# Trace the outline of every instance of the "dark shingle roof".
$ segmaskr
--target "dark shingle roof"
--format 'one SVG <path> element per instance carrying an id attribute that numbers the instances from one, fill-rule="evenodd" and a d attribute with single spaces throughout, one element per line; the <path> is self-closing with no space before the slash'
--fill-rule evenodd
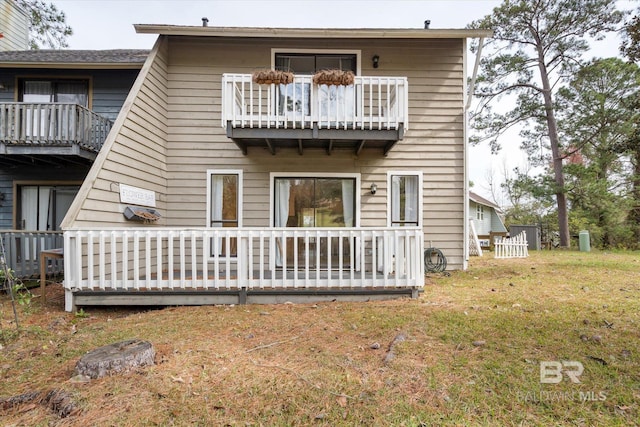
<path id="1" fill-rule="evenodd" d="M 150 50 L 128 49 L 116 49 L 114 50 L 36 50 L 6 51 L 0 52 L 0 63 L 8 64 L 12 63 L 29 64 L 27 63 L 40 64 L 44 63 L 53 64 L 142 64 L 146 59 Z"/>

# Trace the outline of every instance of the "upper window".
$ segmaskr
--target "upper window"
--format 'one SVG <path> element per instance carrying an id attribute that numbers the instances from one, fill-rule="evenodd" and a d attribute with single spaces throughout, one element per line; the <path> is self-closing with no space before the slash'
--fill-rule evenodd
<path id="1" fill-rule="evenodd" d="M 484 206 L 478 204 L 476 208 L 476 219 L 479 220 L 483 220 L 484 218 Z"/>
<path id="2" fill-rule="evenodd" d="M 52 102 L 61 103 L 71 103 L 80 105 L 84 107 L 88 107 L 88 80 L 80 79 L 24 79 L 20 81 L 20 102 L 47 103 Z"/>
<path id="3" fill-rule="evenodd" d="M 289 53 L 275 53 L 275 68 L 279 70 L 290 71 L 299 74 L 314 74 L 316 71 L 328 69 L 340 69 L 338 70 L 357 72 L 357 58 L 355 54 L 337 54 Z"/>
<path id="4" fill-rule="evenodd" d="M 389 184 L 390 226 L 395 227 L 420 226 L 421 221 L 421 212 L 422 176 L 420 172 L 388 172 Z"/>

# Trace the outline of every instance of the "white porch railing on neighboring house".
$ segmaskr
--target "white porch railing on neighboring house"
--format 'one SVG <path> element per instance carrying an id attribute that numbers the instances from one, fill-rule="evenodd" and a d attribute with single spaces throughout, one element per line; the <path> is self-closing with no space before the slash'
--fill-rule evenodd
<path id="1" fill-rule="evenodd" d="M 254 83 L 251 74 L 224 74 L 222 81 L 222 95 L 223 101 L 222 126 L 226 127 L 229 122 L 233 128 L 301 129 L 317 127 L 321 129 L 367 130 L 380 129 L 408 129 L 408 83 L 406 77 L 356 76 L 353 86 L 337 86 L 317 85 L 312 82 L 312 76 L 296 75 L 292 84 L 271 84 L 267 85 Z"/>
<path id="2" fill-rule="evenodd" d="M 424 283 L 423 248 L 423 231 L 418 228 L 343 228 L 339 229 L 243 228 L 239 229 L 116 228 L 97 230 L 68 230 L 64 234 L 65 289 L 70 290 L 210 290 L 241 288 L 251 289 L 344 288 L 422 287 Z M 233 254 L 227 257 L 214 254 Z"/>
<path id="3" fill-rule="evenodd" d="M 0 142 L 5 144 L 43 146 L 77 144 L 84 148 L 97 152 L 101 147 L 112 126 L 112 122 L 80 105 L 64 103 L 23 103 L 0 103 Z"/>
<path id="4" fill-rule="evenodd" d="M 63 244 L 63 235 L 61 231 L 37 231 L 15 230 L 0 230 L 0 235 L 5 253 L 5 260 L 7 267 L 14 270 L 16 277 L 23 279 L 31 278 L 40 276 L 40 251 L 61 248 Z M 63 264 L 61 260 L 49 260 L 47 266 L 47 274 L 54 275 L 61 274 L 63 270 Z"/>
<path id="5" fill-rule="evenodd" d="M 528 257 L 528 245 L 526 233 L 524 231 L 519 234 L 510 238 L 503 237 L 494 243 L 495 258 L 523 258 Z"/>

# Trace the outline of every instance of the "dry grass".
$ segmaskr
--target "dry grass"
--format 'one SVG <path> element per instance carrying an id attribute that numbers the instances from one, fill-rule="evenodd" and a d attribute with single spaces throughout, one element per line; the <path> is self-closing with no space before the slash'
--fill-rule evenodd
<path id="1" fill-rule="evenodd" d="M 61 298 L 52 298 L 57 287 L 49 286 L 47 307 L 36 297 L 26 312 L 21 312 L 22 330 L 16 335 L 9 303 L 3 295 L 0 361 L 0 398 L 35 391 L 62 389 L 69 393 L 80 412 L 62 419 L 46 405 L 27 403 L 0 410 L 2 425 L 124 425 L 470 425 L 637 425 L 640 418 L 640 330 L 640 263 L 638 253 L 541 252 L 523 260 L 494 260 L 491 255 L 472 259 L 470 270 L 431 278 L 419 300 L 303 305 L 177 307 L 154 310 L 89 308 L 87 318 L 63 312 Z M 78 384 L 71 381 L 74 365 L 82 354 L 99 346 L 129 338 L 149 339 L 157 349 L 156 365 L 126 374 Z M 540 361 L 579 361 L 585 366 L 580 383 L 540 384 Z M 394 343 L 394 359 L 384 362 L 390 344 L 400 332 L 408 339 Z"/>

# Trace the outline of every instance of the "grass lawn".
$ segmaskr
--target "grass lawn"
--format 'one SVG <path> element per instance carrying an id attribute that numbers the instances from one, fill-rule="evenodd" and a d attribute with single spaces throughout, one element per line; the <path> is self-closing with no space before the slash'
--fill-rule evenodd
<path id="1" fill-rule="evenodd" d="M 136 426 L 159 425 L 380 425 L 621 425 L 640 425 L 640 252 L 605 252 L 543 251 L 524 259 L 496 260 L 491 253 L 471 260 L 468 271 L 429 276 L 420 299 L 361 303 L 333 303 L 293 305 L 174 307 L 152 310 L 87 308 L 84 317 L 64 312 L 61 298 L 51 298 L 59 286 L 48 286 L 48 303 L 44 308 L 38 295 L 26 306 L 18 306 L 21 331 L 17 334 L 10 302 L 6 295 L 0 296 L 0 398 L 53 389 L 66 390 L 78 411 L 62 419 L 50 406 L 29 402 L 17 405 L 0 404 L 0 423 L 4 426 L 93 425 Z M 80 383 L 71 380 L 76 361 L 85 353 L 99 346 L 130 338 L 149 340 L 156 348 L 156 364 L 126 374 Z M 552 371 L 564 362 L 565 371 Z"/>

